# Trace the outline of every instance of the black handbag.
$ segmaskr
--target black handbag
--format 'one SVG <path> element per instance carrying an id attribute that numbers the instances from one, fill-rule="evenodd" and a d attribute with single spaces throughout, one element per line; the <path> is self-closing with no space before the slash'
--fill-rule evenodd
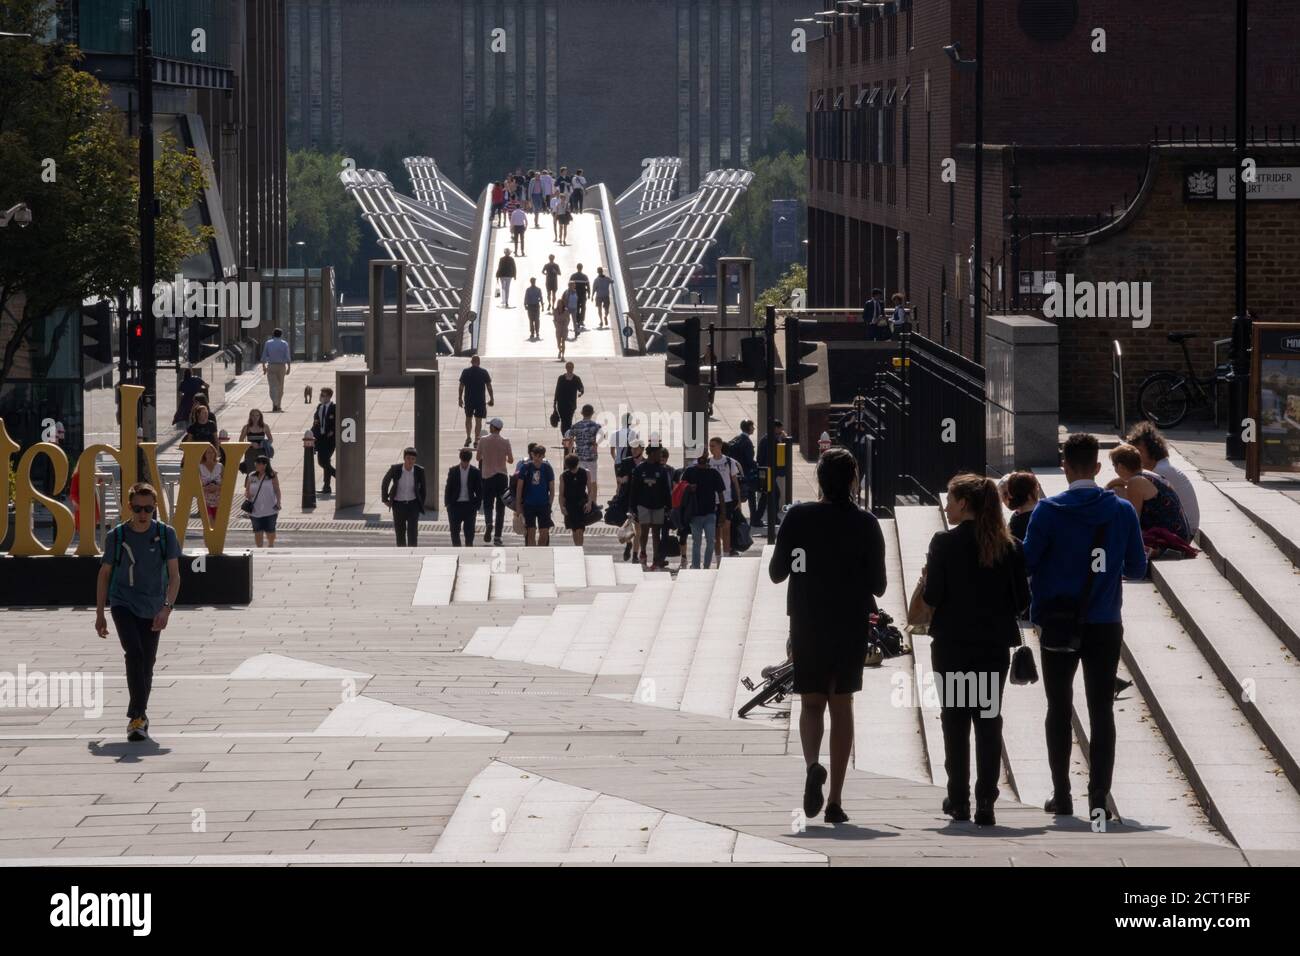
<path id="1" fill-rule="evenodd" d="M 1093 557 L 1094 552 L 1103 546 L 1109 525 L 1104 523 L 1095 530 L 1088 556 L 1088 573 L 1082 593 L 1076 598 L 1057 596 L 1046 603 L 1039 615 L 1040 644 L 1044 652 L 1077 652 L 1081 646 L 1084 619 L 1096 575 Z"/>
<path id="2" fill-rule="evenodd" d="M 583 513 L 583 526 L 587 527 L 601 522 L 603 517 L 601 508 L 597 505 L 593 505 L 590 511 Z"/>
<path id="3" fill-rule="evenodd" d="M 738 508 L 737 509 L 731 523 L 731 547 L 738 552 L 746 552 L 753 546 L 752 530 L 748 521 L 742 517 Z"/>
<path id="4" fill-rule="evenodd" d="M 1022 642 L 1013 654 L 1010 665 L 1009 679 L 1012 684 L 1021 685 L 1036 683 L 1040 679 L 1031 647 L 1023 643 L 1023 637 Z"/>
<path id="5" fill-rule="evenodd" d="M 628 511 L 625 501 L 625 495 L 616 495 L 610 499 L 605 508 L 603 518 L 604 523 L 611 526 L 621 528 L 628 518 Z"/>

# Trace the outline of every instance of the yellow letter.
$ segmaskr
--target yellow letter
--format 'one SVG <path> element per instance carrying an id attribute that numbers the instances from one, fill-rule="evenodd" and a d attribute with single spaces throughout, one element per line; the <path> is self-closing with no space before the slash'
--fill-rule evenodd
<path id="1" fill-rule="evenodd" d="M 215 520 L 210 524 L 199 475 L 199 465 L 204 453 L 210 446 L 203 442 L 186 442 L 181 445 L 183 456 L 180 479 L 176 493 L 175 506 L 171 521 L 181 548 L 184 544 L 189 517 L 197 499 L 204 542 L 209 554 L 222 555 L 234 496 L 242 476 L 234 464 L 242 460 L 251 443 L 233 442 L 223 444 L 229 466 L 223 469 L 222 483 Z"/>
<path id="2" fill-rule="evenodd" d="M 14 499 L 16 524 L 11 554 L 15 556 L 60 555 L 66 551 L 73 537 L 74 521 L 70 510 L 60 502 L 36 490 L 31 480 L 31 467 L 38 455 L 45 455 L 51 460 L 54 487 L 61 489 L 68 478 L 68 459 L 62 449 L 54 444 L 41 442 L 34 445 L 25 452 L 19 461 Z M 36 540 L 32 526 L 32 517 L 35 502 L 43 504 L 51 513 L 55 526 L 54 542 L 48 549 Z"/>
<path id="3" fill-rule="evenodd" d="M 97 555 L 98 551 L 93 528 L 95 509 L 86 505 L 94 501 L 94 476 L 98 454 L 105 454 L 118 462 L 121 478 L 119 500 L 125 502 L 127 492 L 137 479 L 137 446 L 138 408 L 144 389 L 136 385 L 120 385 L 118 389 L 120 416 L 120 448 L 103 444 L 93 445 L 86 448 L 78 460 L 79 499 L 82 503 L 78 516 L 79 541 L 77 555 Z M 121 521 L 129 516 L 122 514 Z"/>

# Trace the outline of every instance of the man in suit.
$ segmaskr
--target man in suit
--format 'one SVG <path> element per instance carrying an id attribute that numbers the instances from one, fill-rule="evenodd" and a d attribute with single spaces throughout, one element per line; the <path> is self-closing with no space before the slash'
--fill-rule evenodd
<path id="1" fill-rule="evenodd" d="M 876 341 L 888 339 L 890 330 L 889 323 L 886 316 L 882 290 L 876 287 L 872 292 L 871 298 L 867 300 L 862 311 L 862 320 L 866 339 Z"/>
<path id="2" fill-rule="evenodd" d="M 449 517 L 453 546 L 462 547 L 461 532 L 464 531 L 464 546 L 473 546 L 476 516 L 482 501 L 482 483 L 480 470 L 471 464 L 472 453 L 470 449 L 462 448 L 459 453 L 460 463 L 448 471 L 444 491 L 444 504 Z"/>
<path id="3" fill-rule="evenodd" d="M 323 484 L 319 494 L 326 495 L 332 494 L 331 485 L 336 473 L 331 463 L 331 458 L 335 451 L 337 406 L 332 402 L 332 388 L 324 387 L 320 392 L 321 400 L 314 413 L 311 431 L 314 438 L 318 462 L 324 475 Z"/>
<path id="4" fill-rule="evenodd" d="M 381 501 L 393 512 L 397 547 L 418 546 L 418 520 L 423 511 L 426 494 L 425 470 L 417 464 L 418 454 L 416 448 L 408 447 L 404 450 L 402 463 L 391 465 L 384 477 L 381 488 Z"/>

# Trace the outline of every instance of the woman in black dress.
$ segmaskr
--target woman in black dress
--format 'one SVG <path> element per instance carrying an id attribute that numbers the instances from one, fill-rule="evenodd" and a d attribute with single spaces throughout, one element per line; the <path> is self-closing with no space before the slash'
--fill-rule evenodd
<path id="1" fill-rule="evenodd" d="M 869 614 L 876 610 L 875 597 L 885 594 L 886 584 L 884 539 L 876 518 L 853 503 L 858 465 L 848 449 L 832 448 L 823 453 L 816 468 L 821 500 L 792 505 L 781 524 L 769 568 L 769 577 L 775 584 L 788 580 L 787 610 L 790 620 L 790 651 L 794 666 L 794 692 L 801 695 L 800 739 L 807 768 L 803 812 L 810 819 L 821 810 L 827 770 L 818 763 L 826 709 L 830 711 L 830 787 L 826 799 L 826 822 L 839 823 L 849 820 L 841 807 L 842 789 L 853 744 L 852 695 L 861 688 L 869 633 Z"/>
<path id="2" fill-rule="evenodd" d="M 241 442 L 246 441 L 250 444 L 240 467 L 241 473 L 250 474 L 253 470 L 254 462 L 259 455 L 266 454 L 266 445 L 273 440 L 270 428 L 266 425 L 261 410 L 256 408 L 251 410 L 247 421 L 241 430 L 239 438 Z"/>
<path id="3" fill-rule="evenodd" d="M 560 476 L 559 498 L 565 527 L 572 532 L 574 545 L 582 545 L 583 541 L 586 515 L 590 510 L 591 505 L 589 493 L 589 475 L 580 465 L 579 457 L 575 454 L 569 454 L 564 459 L 564 468 Z"/>
<path id="4" fill-rule="evenodd" d="M 1020 643 L 1019 612 L 1029 604 L 1028 583 L 1020 543 L 1008 532 L 997 487 L 993 480 L 965 472 L 949 481 L 946 509 L 950 530 L 933 536 L 922 578 L 924 602 L 934 610 L 930 627 L 933 676 L 940 701 L 948 792 L 942 810 L 956 821 L 970 820 L 970 736 L 973 723 L 976 747 L 976 825 L 993 825 L 1002 751 L 1002 699 L 1010 662 L 1010 648 Z"/>

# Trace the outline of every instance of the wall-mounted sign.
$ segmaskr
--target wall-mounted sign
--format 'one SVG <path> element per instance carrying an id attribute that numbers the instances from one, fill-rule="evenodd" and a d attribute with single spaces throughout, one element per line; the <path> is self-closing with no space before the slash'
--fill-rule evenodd
<path id="1" fill-rule="evenodd" d="M 1186 201 L 1205 200 L 1235 200 L 1236 174 L 1234 167 L 1198 166 L 1186 166 L 1184 170 L 1184 197 Z M 1256 182 L 1248 184 L 1247 199 L 1251 201 L 1262 200 L 1300 200 L 1300 167 L 1257 167 L 1255 171 Z"/>
<path id="2" fill-rule="evenodd" d="M 1037 270 L 1033 271 L 1020 271 L 1018 278 L 1019 290 L 1020 294 L 1043 294 L 1047 284 L 1056 282 L 1056 272 L 1052 270 Z"/>
<path id="3" fill-rule="evenodd" d="M 1300 323 L 1255 323 L 1252 328 L 1253 338 L 1250 416 L 1255 426 L 1255 440 L 1247 444 L 1247 479 L 1258 482 L 1262 472 L 1300 472 Z"/>

